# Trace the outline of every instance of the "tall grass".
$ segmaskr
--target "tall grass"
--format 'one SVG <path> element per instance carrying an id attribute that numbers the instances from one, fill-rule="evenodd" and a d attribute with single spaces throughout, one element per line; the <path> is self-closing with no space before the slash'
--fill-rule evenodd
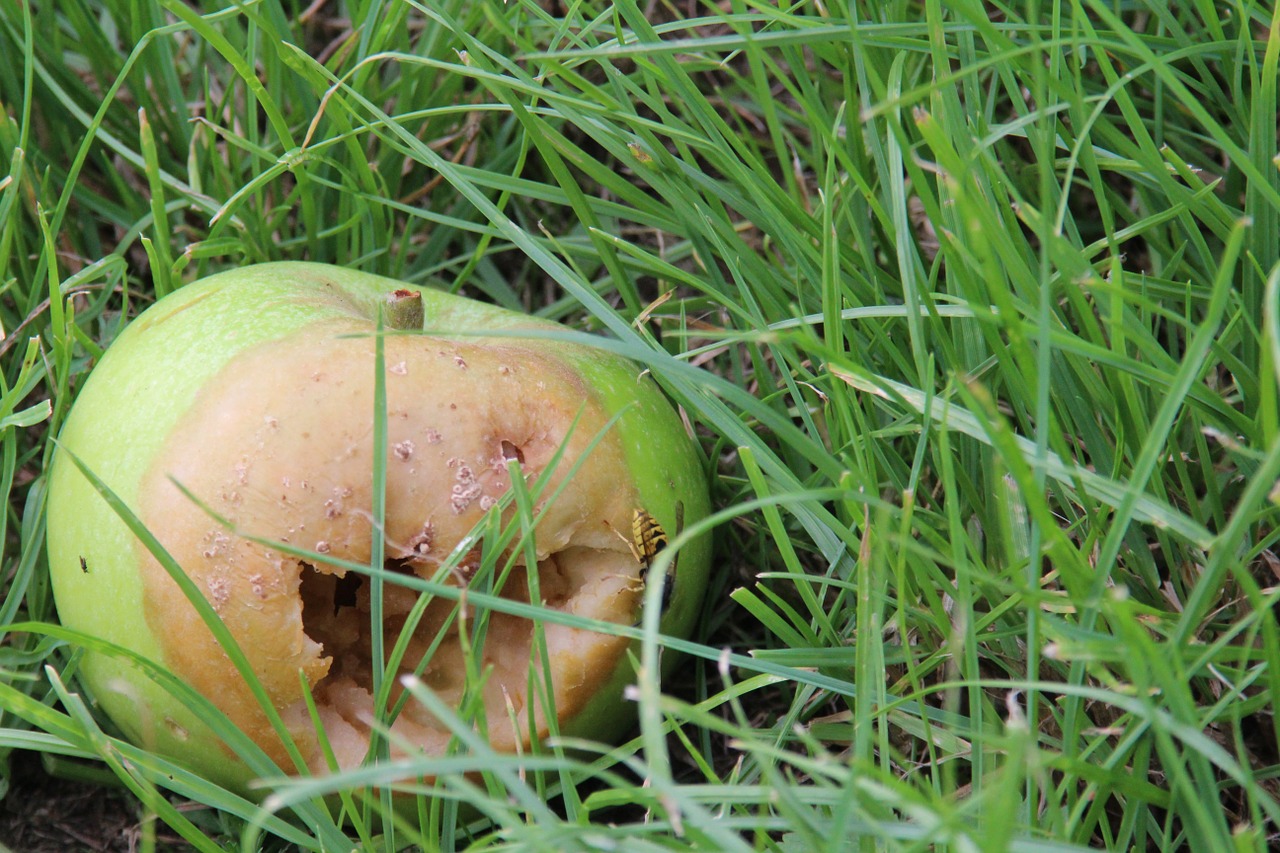
<path id="1" fill-rule="evenodd" d="M 138 804 L 199 850 L 430 847 L 808 849 L 1267 849 L 1280 833 L 1277 494 L 1280 471 L 1280 169 L 1276 168 L 1280 13 L 1269 3 L 1048 2 L 725 3 L 496 0 L 184 3 L 179 0 L 22 1 L 0 5 L 0 415 L 4 601 L 0 608 L 0 750 L 40 752 L 57 773 L 107 768 Z M 680 677 L 640 689 L 642 729 L 624 745 L 514 759 L 472 742 L 447 791 L 423 802 L 416 821 L 341 826 L 305 803 L 332 789 L 349 795 L 402 775 L 397 766 L 271 784 L 273 815 L 127 742 L 80 696 L 73 676 L 82 640 L 57 627 L 43 550 L 45 463 L 77 389 L 126 321 L 154 299 L 214 270 L 271 259 L 322 260 L 437 286 L 565 322 L 644 362 L 695 427 L 713 475 L 717 563 L 696 637 L 661 643 L 691 656 Z"/>

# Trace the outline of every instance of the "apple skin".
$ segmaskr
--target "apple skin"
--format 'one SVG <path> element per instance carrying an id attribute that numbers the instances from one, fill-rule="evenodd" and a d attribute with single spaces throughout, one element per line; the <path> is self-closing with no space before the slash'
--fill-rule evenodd
<path id="1" fill-rule="evenodd" d="M 619 416 L 608 437 L 626 470 L 601 473 L 604 483 L 611 478 L 674 537 L 679 504 L 686 528 L 710 513 L 701 460 L 681 420 L 651 380 L 635 364 L 601 350 L 544 338 L 449 336 L 440 330 L 512 332 L 557 329 L 557 325 L 449 294 L 343 268 L 311 263 L 268 263 L 225 272 L 186 286 L 149 307 L 119 335 L 85 383 L 59 436 L 49 482 L 48 553 L 59 617 L 65 626 L 123 647 L 188 679 L 180 661 L 183 644 L 164 632 L 179 610 L 189 626 L 195 611 L 188 602 L 163 599 L 174 612 L 155 613 L 159 600 L 144 580 L 149 554 L 68 456 L 72 454 L 148 525 L 145 506 L 157 481 L 156 468 L 192 428 L 191 418 L 218 383 L 257 381 L 235 370 L 247 354 L 284 342 L 304 353 L 312 341 L 333 346 L 335 326 L 373 334 L 379 308 L 394 291 L 412 290 L 421 294 L 426 335 L 387 336 L 387 347 L 468 347 L 480 357 L 485 347 L 521 347 L 531 361 L 543 364 L 574 388 L 605 418 Z M 202 720 L 126 659 L 88 648 L 78 674 L 93 697 L 132 741 L 178 760 L 218 783 L 244 791 L 251 774 Z M 611 740 L 634 720 L 634 709 L 621 693 L 635 678 L 623 643 L 591 698 L 558 723 L 562 733 Z M 710 562 L 710 538 L 702 534 L 680 549 L 672 599 L 660 620 L 663 633 L 688 637 L 699 610 Z M 606 525 L 617 542 L 610 560 L 627 548 L 628 521 L 616 508 Z M 288 772 L 279 743 L 254 737 Z M 222 686 L 195 683 L 215 705 L 223 701 Z M 372 408 L 349 414 L 364 425 L 372 424 Z M 182 545 L 157 534 L 170 553 L 181 553 Z M 371 388 L 375 373 L 370 359 L 361 368 Z M 528 388 L 528 405 L 541 406 L 536 388 Z M 220 450 L 186 447 L 193 457 Z M 675 660 L 668 652 L 663 669 Z"/>

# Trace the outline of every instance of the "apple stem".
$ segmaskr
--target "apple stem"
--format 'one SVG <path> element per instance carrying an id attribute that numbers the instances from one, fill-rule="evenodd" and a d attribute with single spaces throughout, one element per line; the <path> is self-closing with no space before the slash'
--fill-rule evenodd
<path id="1" fill-rule="evenodd" d="M 424 323 L 424 311 L 421 293 L 407 288 L 400 288 L 387 295 L 385 302 L 385 321 L 388 328 L 405 331 L 421 331 Z"/>

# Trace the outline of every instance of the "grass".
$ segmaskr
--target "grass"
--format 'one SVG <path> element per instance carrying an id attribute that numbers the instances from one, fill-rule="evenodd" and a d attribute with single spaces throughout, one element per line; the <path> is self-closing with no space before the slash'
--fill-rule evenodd
<path id="1" fill-rule="evenodd" d="M 4 601 L 0 606 L 0 737 L 10 801 L 22 797 L 34 756 L 60 780 L 73 776 L 136 815 L 141 849 L 558 848 L 769 850 L 1265 850 L 1280 838 L 1280 777 L 1277 483 L 1280 479 L 1280 171 L 1276 164 L 1280 12 L 1266 3 L 1047 2 L 725 3 L 492 0 L 184 3 L 172 0 L 0 4 L 0 415 Z M 375 767 L 326 780 L 274 780 L 271 814 L 124 740 L 76 689 L 81 639 L 57 627 L 44 550 L 44 472 L 56 433 L 94 361 L 129 319 L 157 297 L 218 269 L 273 259 L 322 260 L 446 288 L 595 332 L 645 363 L 695 427 L 712 476 L 717 561 L 696 636 L 661 641 L 690 655 L 678 678 L 640 687 L 641 729 L 619 747 L 506 758 L 473 738 L 454 760 L 445 798 L 425 801 L 415 821 L 339 825 L 311 802 L 334 785 L 367 817 L 360 793 L 395 770 Z"/>

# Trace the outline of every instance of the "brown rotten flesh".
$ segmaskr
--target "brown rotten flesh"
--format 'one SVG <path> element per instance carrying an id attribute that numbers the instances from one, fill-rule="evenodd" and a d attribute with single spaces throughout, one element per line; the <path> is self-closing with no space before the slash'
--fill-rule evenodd
<path id="1" fill-rule="evenodd" d="M 369 578 L 323 558 L 368 564 L 373 534 L 374 339 L 355 324 L 332 320 L 319 329 L 255 347 L 236 357 L 201 393 L 140 485 L 140 516 L 228 625 L 315 772 L 326 766 L 300 687 L 299 671 L 315 696 L 326 734 L 342 767 L 357 765 L 366 753 L 373 712 Z M 639 564 L 618 531 L 627 529 L 636 497 L 617 438 L 606 429 L 608 418 L 581 381 L 543 348 L 489 342 L 483 345 L 414 336 L 385 338 L 387 422 L 385 569 L 422 578 L 438 577 L 449 554 L 510 488 L 508 463 L 514 459 L 529 488 L 550 467 L 553 473 L 537 504 L 536 566 L 516 565 L 499 594 L 526 602 L 533 571 L 541 601 L 549 608 L 601 620 L 630 624 L 639 602 Z M 420 593 L 385 581 L 382 614 L 386 649 L 411 629 L 401 674 L 420 669 L 422 681 L 447 702 L 457 703 L 467 688 L 482 689 L 490 740 L 497 749 L 512 750 L 529 741 L 531 712 L 538 735 L 546 734 L 548 710 L 538 698 L 538 685 L 552 681 L 557 718 L 563 722 L 582 709 L 617 667 L 627 642 L 611 635 L 542 622 L 550 673 L 543 669 L 534 644 L 534 621 L 492 610 L 475 670 L 489 673 L 482 687 L 470 683 L 458 625 L 476 609 L 438 596 L 409 630 L 405 626 Z M 213 701 L 280 763 L 286 753 L 247 686 L 188 600 L 155 559 L 142 550 L 147 617 L 172 670 Z M 418 703 L 407 702 L 392 731 L 429 753 L 443 751 L 451 733 Z M 446 577 L 464 586 L 480 555 L 472 551 Z M 316 553 L 309 561 L 250 540 L 249 535 Z"/>

